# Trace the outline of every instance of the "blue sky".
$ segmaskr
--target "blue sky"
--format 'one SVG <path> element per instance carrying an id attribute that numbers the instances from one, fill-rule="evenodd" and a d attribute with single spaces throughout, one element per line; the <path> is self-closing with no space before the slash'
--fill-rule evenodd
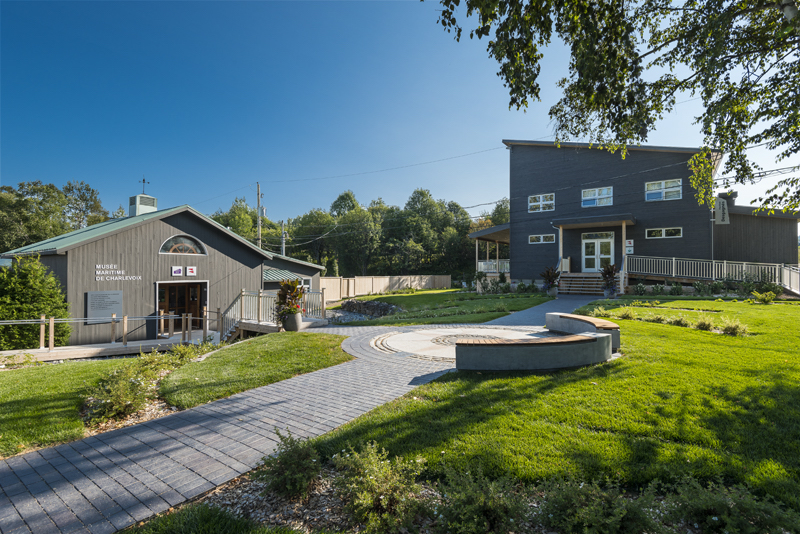
<path id="1" fill-rule="evenodd" d="M 555 83 L 566 71 L 567 54 L 556 44 L 547 53 L 542 75 L 542 100 L 524 112 L 508 109 L 508 94 L 496 74 L 497 64 L 486 56 L 486 41 L 464 39 L 459 44 L 437 24 L 437 2 L 203 2 L 16 2 L 0 1 L 0 182 L 5 186 L 36 179 L 61 186 L 70 180 L 84 180 L 99 191 L 105 207 L 111 211 L 141 190 L 142 175 L 150 183 L 145 190 L 166 207 L 187 203 L 206 213 L 228 208 L 237 195 L 256 205 L 255 183 L 260 181 L 269 219 L 279 220 L 297 216 L 314 208 L 327 208 L 340 192 L 351 188 L 362 205 L 381 196 L 388 203 L 402 206 L 415 188 L 428 188 L 434 196 L 473 207 L 508 195 L 508 156 L 501 139 L 552 139 L 547 110 L 559 97 Z M 698 100 L 685 102 L 650 135 L 649 144 L 695 146 L 703 140 L 691 118 L 700 112 Z M 740 190 L 740 201 L 755 198 L 774 178 Z M 763 150 L 757 157 L 766 170 L 800 162 L 776 162 Z M 492 206 L 469 209 L 473 215 Z"/>

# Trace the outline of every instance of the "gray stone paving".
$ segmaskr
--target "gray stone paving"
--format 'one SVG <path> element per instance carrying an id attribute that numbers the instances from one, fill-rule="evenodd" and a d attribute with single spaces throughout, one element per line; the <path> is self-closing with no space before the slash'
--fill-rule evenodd
<path id="1" fill-rule="evenodd" d="M 544 303 L 538 306 L 510 314 L 488 322 L 483 324 L 490 325 L 518 326 L 527 325 L 545 325 L 546 313 L 551 313 L 555 312 L 568 313 L 591 302 L 603 298 L 597 296 L 575 295 L 560 295 L 555 299 Z"/>
<path id="2" fill-rule="evenodd" d="M 419 360 L 406 353 L 385 354 L 370 347 L 370 340 L 383 333 L 415 330 L 429 327 L 359 327 L 337 326 L 308 330 L 348 336 L 341 346 L 356 360 L 242 393 L 155 420 L 0 461 L 0 533 L 112 533 L 197 496 L 254 468 L 263 456 L 274 453 L 277 441 L 273 428 L 289 428 L 295 436 L 309 437 L 321 435 L 451 370 L 452 363 Z M 544 322 L 524 323 L 524 315 L 511 325 L 536 325 Z M 572 306 L 576 299 L 560 299 L 552 302 Z"/>

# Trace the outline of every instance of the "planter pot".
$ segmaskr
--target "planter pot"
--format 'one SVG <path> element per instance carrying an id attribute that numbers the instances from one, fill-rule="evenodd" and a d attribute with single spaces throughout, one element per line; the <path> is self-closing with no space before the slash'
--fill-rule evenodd
<path id="1" fill-rule="evenodd" d="M 558 293 L 558 288 L 559 287 L 555 286 L 547 290 L 547 294 L 552 297 L 557 297 Z"/>
<path id="2" fill-rule="evenodd" d="M 615 297 L 615 291 L 612 289 L 604 289 L 604 298 L 609 299 L 614 299 Z"/>
<path id="3" fill-rule="evenodd" d="M 299 331 L 302 323 L 302 316 L 301 312 L 296 314 L 292 314 L 287 316 L 286 320 L 283 322 L 283 326 L 286 331 Z"/>

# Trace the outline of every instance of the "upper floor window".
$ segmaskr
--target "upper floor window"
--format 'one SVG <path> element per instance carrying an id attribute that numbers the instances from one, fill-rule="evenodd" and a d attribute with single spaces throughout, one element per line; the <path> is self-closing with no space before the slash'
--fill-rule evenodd
<path id="1" fill-rule="evenodd" d="M 199 240 L 187 235 L 178 235 L 170 238 L 165 241 L 160 248 L 160 253 L 167 254 L 207 254 L 206 249 Z"/>
<path id="2" fill-rule="evenodd" d="M 586 189 L 582 191 L 582 207 L 608 206 L 613 205 L 613 187 L 603 187 L 605 188 Z"/>
<path id="3" fill-rule="evenodd" d="M 529 213 L 533 212 L 548 211 L 554 211 L 555 207 L 555 194 L 553 193 L 547 194 L 533 195 L 529 196 L 529 204 L 528 209 Z"/>
<path id="4" fill-rule="evenodd" d="M 674 200 L 682 198 L 682 188 L 681 179 L 675 179 L 662 181 L 651 182 L 645 183 L 645 197 L 646 201 L 651 201 Z"/>
<path id="5" fill-rule="evenodd" d="M 646 239 L 672 238 L 682 238 L 682 227 L 677 227 L 675 228 L 666 228 L 646 229 Z"/>

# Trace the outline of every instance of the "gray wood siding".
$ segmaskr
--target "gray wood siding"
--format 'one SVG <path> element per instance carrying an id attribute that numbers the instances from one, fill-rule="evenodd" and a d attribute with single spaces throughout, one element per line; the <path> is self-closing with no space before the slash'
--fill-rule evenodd
<path id="1" fill-rule="evenodd" d="M 573 217 L 595 217 L 627 213 L 633 214 L 637 224 L 627 227 L 627 239 L 634 239 L 635 255 L 707 258 L 711 253 L 710 211 L 698 205 L 688 179 L 691 174 L 687 164 L 692 154 L 684 153 L 645 151 L 629 151 L 624 161 L 619 155 L 596 149 L 547 147 L 513 145 L 510 156 L 511 239 L 511 277 L 515 279 L 536 279 L 547 266 L 555 266 L 558 260 L 558 228 L 553 228 L 551 220 Z M 622 259 L 622 236 L 620 227 L 589 227 L 564 231 L 564 255 L 572 257 L 572 272 L 581 272 L 581 232 L 611 231 L 615 233 L 614 262 L 619 265 Z M 645 202 L 645 182 L 682 178 L 682 200 Z M 613 186 L 613 206 L 581 207 L 582 189 Z M 528 213 L 528 195 L 555 193 L 555 211 Z M 645 239 L 645 229 L 682 226 L 684 237 L 675 239 Z M 528 244 L 528 236 L 535 234 L 556 234 L 556 244 Z"/>
<path id="2" fill-rule="evenodd" d="M 157 316 L 156 282 L 209 282 L 207 300 L 209 310 L 226 309 L 242 289 L 257 290 L 260 286 L 262 256 L 227 235 L 222 231 L 188 213 L 181 213 L 161 220 L 157 220 L 104 238 L 69 251 L 67 256 L 69 273 L 68 299 L 72 304 L 72 316 L 86 317 L 85 296 L 86 291 L 123 290 L 123 313 L 130 316 Z M 187 255 L 159 254 L 159 249 L 165 240 L 177 234 L 188 234 L 198 239 L 206 246 L 208 255 Z M 70 344 L 109 342 L 109 324 L 91 325 L 81 324 L 74 326 Z M 102 264 L 115 264 L 128 275 L 143 277 L 140 281 L 96 281 L 95 266 Z M 149 321 L 146 330 L 140 321 L 131 323 L 131 339 L 154 338 L 156 331 L 155 321 Z M 197 276 L 172 277 L 171 266 L 196 266 Z"/>
<path id="3" fill-rule="evenodd" d="M 40 256 L 40 262 L 48 268 L 59 281 L 62 287 L 62 291 L 67 295 L 68 283 L 68 260 L 66 255 L 54 255 L 48 255 Z"/>
<path id="4" fill-rule="evenodd" d="M 730 214 L 730 225 L 714 225 L 714 258 L 720 260 L 739 261 L 765 263 L 777 263 L 796 264 L 798 260 L 797 254 L 798 224 L 796 220 L 784 218 L 772 218 L 765 215 L 752 216 L 748 215 Z"/>

